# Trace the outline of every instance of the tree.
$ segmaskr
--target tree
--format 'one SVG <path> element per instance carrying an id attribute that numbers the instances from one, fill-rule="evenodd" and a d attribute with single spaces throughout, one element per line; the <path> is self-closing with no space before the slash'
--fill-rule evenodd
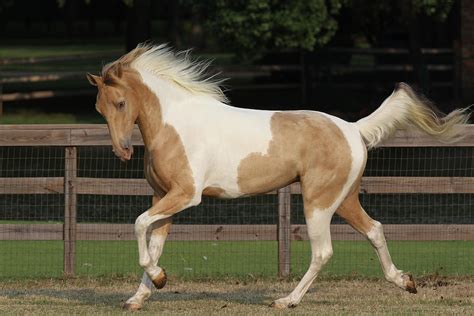
<path id="1" fill-rule="evenodd" d="M 256 59 L 268 51 L 287 51 L 291 50 L 300 52 L 302 69 L 302 102 L 305 106 L 311 98 L 311 80 L 308 53 L 326 45 L 335 35 L 339 26 L 338 18 L 342 8 L 352 18 L 368 25 L 375 26 L 368 35 L 378 34 L 378 26 L 385 23 L 383 16 L 387 14 L 408 21 L 408 27 L 414 27 L 417 16 L 423 14 L 435 19 L 442 20 L 446 18 L 452 7 L 454 0 L 408 0 L 404 1 L 326 0 L 237 0 L 233 1 L 221 0 L 207 0 L 195 6 L 200 10 L 208 12 L 209 25 L 213 31 L 226 46 L 236 52 L 239 57 L 246 59 Z M 410 45 L 414 55 L 420 55 L 420 48 L 415 46 L 417 33 L 414 29 L 411 36 Z M 421 57 L 417 59 L 417 69 L 423 69 Z M 419 77 L 422 78 L 422 72 L 420 71 Z M 348 29 L 351 34 L 353 29 Z"/>
<path id="2" fill-rule="evenodd" d="M 317 47 L 324 46 L 334 35 L 337 29 L 336 17 L 344 0 L 237 0 L 232 2 L 224 0 L 209 0 L 206 4 L 206 9 L 210 14 L 210 26 L 218 37 L 240 57 L 244 59 L 253 59 L 259 57 L 268 51 L 300 51 L 300 62 L 303 70 L 301 75 L 302 89 L 302 104 L 307 105 L 310 98 L 310 81 L 307 53 Z"/>
<path id="3" fill-rule="evenodd" d="M 405 29 L 410 33 L 419 31 L 419 27 L 412 25 L 419 22 L 420 18 L 426 18 L 429 20 L 440 22 L 446 20 L 454 4 L 454 0 L 416 0 L 394 1 L 377 1 L 355 0 L 346 0 L 341 11 L 341 18 L 339 22 L 347 24 L 340 26 L 343 30 L 351 35 L 363 35 L 370 44 L 376 45 L 382 36 L 390 29 Z"/>
<path id="4" fill-rule="evenodd" d="M 269 50 L 287 50 L 291 49 L 306 50 L 312 50 L 316 47 L 325 45 L 332 37 L 337 29 L 337 22 L 335 18 L 344 0 L 295 0 L 291 1 L 279 0 L 240 0 L 234 1 L 216 0 L 207 2 L 205 6 L 209 13 L 210 25 L 215 34 L 242 57 L 247 58 L 260 55 Z"/>
<path id="5" fill-rule="evenodd" d="M 405 36 L 405 47 L 410 48 L 413 63 L 415 67 L 415 77 L 418 82 L 422 86 L 426 87 L 428 83 L 428 76 L 421 49 L 424 44 L 424 38 L 422 28 L 427 22 L 441 22 L 446 20 L 454 4 L 454 0 L 418 0 L 396 1 L 378 1 L 348 0 L 345 4 L 342 15 L 345 19 L 350 21 L 349 25 L 344 25 L 340 27 L 344 30 L 351 30 L 353 37 L 354 34 L 361 35 L 372 46 L 383 45 L 384 37 L 389 40 L 393 40 L 387 34 L 391 35 L 390 30 L 404 30 Z"/>
<path id="6" fill-rule="evenodd" d="M 221 0 L 193 1 L 186 0 L 194 3 L 195 7 L 208 14 L 209 26 L 212 30 L 226 46 L 232 48 L 240 57 L 249 58 L 258 56 L 266 51 L 273 50 L 281 51 L 294 50 L 312 51 L 327 44 L 333 37 L 338 29 L 338 20 L 341 9 L 345 10 L 360 28 L 365 29 L 368 37 L 376 38 L 379 31 L 385 24 L 387 15 L 408 23 L 418 16 L 423 15 L 436 20 L 446 20 L 455 0 L 417 0 L 395 1 L 337 0 L 237 0 L 233 1 Z"/>

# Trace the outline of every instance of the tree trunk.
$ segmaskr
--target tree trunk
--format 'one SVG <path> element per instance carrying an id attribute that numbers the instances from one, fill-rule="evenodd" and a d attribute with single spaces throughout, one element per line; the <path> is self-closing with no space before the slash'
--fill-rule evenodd
<path id="1" fill-rule="evenodd" d="M 151 0 L 135 0 L 133 6 L 128 9 L 127 16 L 126 48 L 128 52 L 133 49 L 140 43 L 147 41 L 151 39 Z"/>

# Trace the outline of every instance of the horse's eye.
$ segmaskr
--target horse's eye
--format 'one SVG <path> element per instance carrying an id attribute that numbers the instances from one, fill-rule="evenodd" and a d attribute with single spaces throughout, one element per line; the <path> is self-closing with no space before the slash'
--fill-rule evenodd
<path id="1" fill-rule="evenodd" d="M 125 107 L 125 103 L 126 105 L 125 101 L 120 101 L 117 105 L 118 110 L 122 111 Z"/>

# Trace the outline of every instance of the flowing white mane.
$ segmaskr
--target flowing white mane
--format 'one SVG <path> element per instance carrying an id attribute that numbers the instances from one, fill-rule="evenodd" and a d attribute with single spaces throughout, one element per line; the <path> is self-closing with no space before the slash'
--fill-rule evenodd
<path id="1" fill-rule="evenodd" d="M 133 56 L 129 66 L 135 69 L 145 71 L 161 77 L 174 83 L 194 94 L 201 95 L 206 95 L 226 104 L 228 101 L 220 86 L 223 80 L 217 80 L 212 76 L 206 76 L 206 71 L 210 63 L 209 61 L 193 61 L 190 57 L 190 50 L 175 53 L 165 44 L 156 46 L 145 44 L 141 44 L 126 55 Z"/>

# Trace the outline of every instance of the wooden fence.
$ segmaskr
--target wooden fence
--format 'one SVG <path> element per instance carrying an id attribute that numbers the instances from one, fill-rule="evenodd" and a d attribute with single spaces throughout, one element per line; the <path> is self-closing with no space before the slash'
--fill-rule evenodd
<path id="1" fill-rule="evenodd" d="M 64 194 L 64 224 L 0 224 L 0 240 L 64 240 L 64 273 L 73 276 L 75 269 L 75 245 L 77 240 L 134 240 L 133 224 L 104 224 L 76 223 L 77 194 L 125 195 L 152 195 L 152 191 L 144 179 L 89 178 L 77 176 L 77 146 L 107 146 L 111 145 L 107 127 L 102 125 L 0 125 L 0 146 L 57 146 L 64 147 L 65 168 L 63 177 L 46 177 L 40 178 L 30 177 L 0 178 L 0 194 Z M 300 194 L 300 187 L 298 183 L 267 194 L 278 194 L 278 225 L 173 225 L 168 240 L 278 240 L 279 274 L 283 277 L 288 276 L 290 271 L 290 250 L 291 240 L 307 240 L 306 227 L 302 225 L 290 225 L 291 194 Z M 361 191 L 368 194 L 383 193 L 461 193 L 474 194 L 474 177 L 363 177 Z M 432 225 L 385 225 L 384 230 L 388 240 L 474 240 L 474 225 Z M 386 147 L 474 147 L 474 124 L 465 127 L 466 138 L 455 144 L 447 144 L 441 143 L 428 136 L 412 132 L 400 131 L 381 146 Z M 349 225 L 332 225 L 331 231 L 334 240 L 363 240 Z M 133 144 L 144 145 L 137 127 L 133 135 Z"/>

